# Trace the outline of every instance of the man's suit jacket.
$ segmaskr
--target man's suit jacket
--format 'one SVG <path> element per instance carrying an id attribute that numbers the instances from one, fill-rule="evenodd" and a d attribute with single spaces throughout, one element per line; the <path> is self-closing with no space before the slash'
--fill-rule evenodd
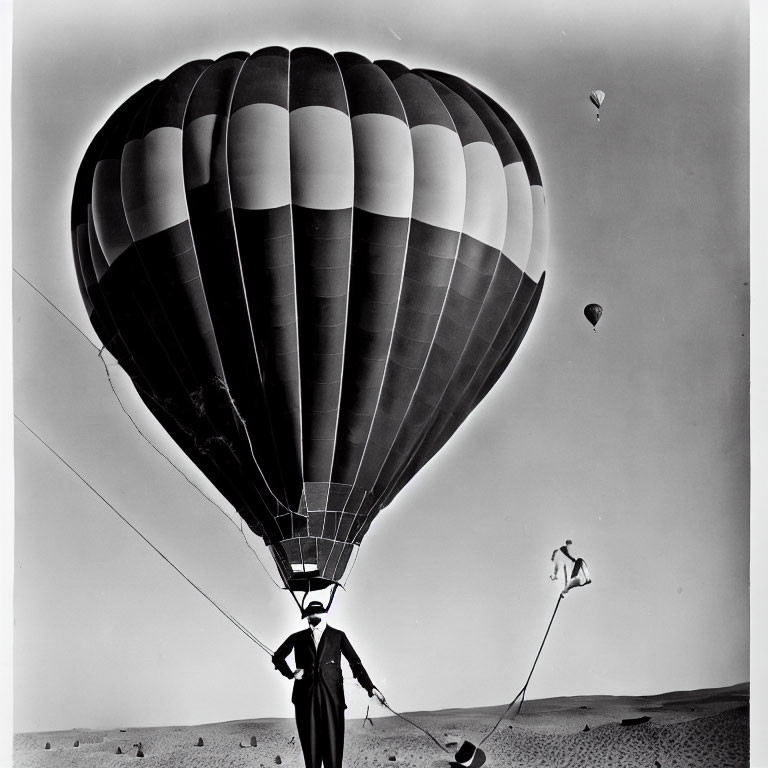
<path id="1" fill-rule="evenodd" d="M 286 661 L 287 656 L 293 651 L 296 668 L 305 670 L 302 679 L 294 681 L 292 703 L 297 706 L 310 702 L 314 692 L 323 684 L 335 703 L 342 708 L 346 708 L 343 687 L 343 679 L 341 665 L 342 653 L 347 660 L 354 676 L 371 697 L 374 686 L 344 632 L 326 625 L 316 650 L 310 628 L 291 634 L 272 656 L 274 666 L 287 678 L 293 679 L 293 674 Z"/>

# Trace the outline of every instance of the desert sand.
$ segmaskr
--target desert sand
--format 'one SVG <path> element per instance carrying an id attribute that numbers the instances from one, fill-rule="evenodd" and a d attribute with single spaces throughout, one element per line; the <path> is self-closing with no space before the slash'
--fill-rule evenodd
<path id="1" fill-rule="evenodd" d="M 486 766 L 560 768 L 682 767 L 733 768 L 749 765 L 749 687 L 747 683 L 727 688 L 668 693 L 649 697 L 581 696 L 526 701 L 515 718 L 516 705 L 482 747 L 488 756 Z M 15 768 L 121 768 L 129 764 L 165 768 L 266 768 L 277 765 L 293 768 L 304 767 L 294 723 L 291 719 L 260 719 L 207 725 L 103 730 L 76 729 L 69 731 L 17 734 L 14 743 Z M 443 751 L 425 735 L 397 717 L 374 717 L 373 724 L 348 719 L 344 766 L 356 767 L 449 768 L 454 752 L 465 739 L 478 744 L 497 721 L 506 706 L 407 713 L 408 717 L 434 735 L 447 751 Z M 637 725 L 621 725 L 622 720 L 648 716 L 651 720 Z M 136 758 L 137 743 L 141 742 L 144 758 Z M 251 736 L 258 744 L 250 747 Z"/>

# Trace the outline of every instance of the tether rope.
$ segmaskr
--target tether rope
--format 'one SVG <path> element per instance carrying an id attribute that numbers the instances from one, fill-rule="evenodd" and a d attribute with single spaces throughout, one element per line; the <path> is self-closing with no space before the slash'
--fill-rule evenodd
<path id="1" fill-rule="evenodd" d="M 520 712 L 525 697 L 525 693 L 531 679 L 534 670 L 542 651 L 545 642 L 547 638 L 556 614 L 563 597 L 561 592 L 558 596 L 554 610 L 543 639 L 527 679 L 521 690 L 513 700 L 507 707 L 491 730 L 480 742 L 478 746 L 482 745 L 496 730 L 508 712 L 519 698 L 522 696 L 518 709 L 514 716 L 516 717 Z"/>
<path id="2" fill-rule="evenodd" d="M 437 738 L 428 731 L 402 714 L 396 711 L 385 701 L 380 702 L 384 707 L 398 717 L 425 734 L 443 751 L 450 755 L 450 751 L 445 746 L 439 742 Z"/>
<path id="3" fill-rule="evenodd" d="M 61 310 L 41 291 L 27 278 L 17 269 L 14 266 L 12 270 L 34 290 L 79 333 L 84 337 L 86 341 L 98 351 L 100 350 L 100 347 L 90 339 L 84 331 L 76 324 Z"/>
<path id="4" fill-rule="evenodd" d="M 13 271 L 38 294 L 79 333 L 99 353 L 99 357 L 104 367 L 110 387 L 121 409 L 130 421 L 133 427 L 146 442 L 161 456 L 204 498 L 219 510 L 224 517 L 234 526 L 238 528 L 247 546 L 253 554 L 273 584 L 279 589 L 284 589 L 272 576 L 264 563 L 246 537 L 241 525 L 231 518 L 221 506 L 212 499 L 186 475 L 184 471 L 177 465 L 144 434 L 124 405 L 116 390 L 108 365 L 103 356 L 104 346 L 100 347 L 91 340 L 85 332 L 60 309 L 39 289 L 14 266 Z"/>
<path id="5" fill-rule="evenodd" d="M 515 717 L 520 713 L 525 696 L 525 692 L 530 682 L 534 670 L 542 651 L 544 645 L 547 638 L 563 595 L 559 594 L 555 608 L 527 679 L 523 687 L 506 708 L 493 727 L 483 738 L 478 744 L 478 748 L 494 733 L 506 715 L 521 696 L 523 697 L 517 711 L 513 717 Z M 419 730 L 429 737 L 440 749 L 449 754 L 451 754 L 444 745 L 440 743 L 436 737 L 428 731 L 402 714 L 394 710 L 386 701 L 380 703 L 393 714 Z"/>
<path id="6" fill-rule="evenodd" d="M 14 414 L 15 419 L 21 424 L 67 467 L 97 496 L 127 525 L 187 582 L 200 594 L 207 600 L 235 626 L 261 649 L 272 656 L 273 651 L 248 630 L 242 623 L 224 609 L 187 576 L 158 548 L 137 528 L 70 464 L 38 434 L 18 416 Z"/>

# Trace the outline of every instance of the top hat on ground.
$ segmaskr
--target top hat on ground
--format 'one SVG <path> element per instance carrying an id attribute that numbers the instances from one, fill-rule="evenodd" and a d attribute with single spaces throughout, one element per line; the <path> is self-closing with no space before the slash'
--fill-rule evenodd
<path id="1" fill-rule="evenodd" d="M 465 740 L 455 755 L 455 762 L 451 765 L 464 766 L 467 768 L 479 768 L 485 764 L 486 756 L 482 749 Z"/>

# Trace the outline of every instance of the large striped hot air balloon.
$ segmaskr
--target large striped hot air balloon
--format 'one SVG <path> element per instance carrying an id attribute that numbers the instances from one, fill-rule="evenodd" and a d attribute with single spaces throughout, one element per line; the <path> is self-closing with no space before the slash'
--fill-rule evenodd
<path id="1" fill-rule="evenodd" d="M 307 592 L 338 584 L 375 516 L 441 447 L 495 383 L 519 347 L 535 312 L 544 280 L 546 222 L 542 181 L 529 145 L 513 119 L 492 99 L 460 78 L 346 53 L 268 48 L 252 54 L 234 53 L 215 61 L 195 61 L 142 88 L 112 115 L 87 149 L 76 180 L 72 211 L 75 264 L 82 296 L 98 336 L 130 376 L 140 397 L 166 430 L 270 547 L 287 589 Z"/>

